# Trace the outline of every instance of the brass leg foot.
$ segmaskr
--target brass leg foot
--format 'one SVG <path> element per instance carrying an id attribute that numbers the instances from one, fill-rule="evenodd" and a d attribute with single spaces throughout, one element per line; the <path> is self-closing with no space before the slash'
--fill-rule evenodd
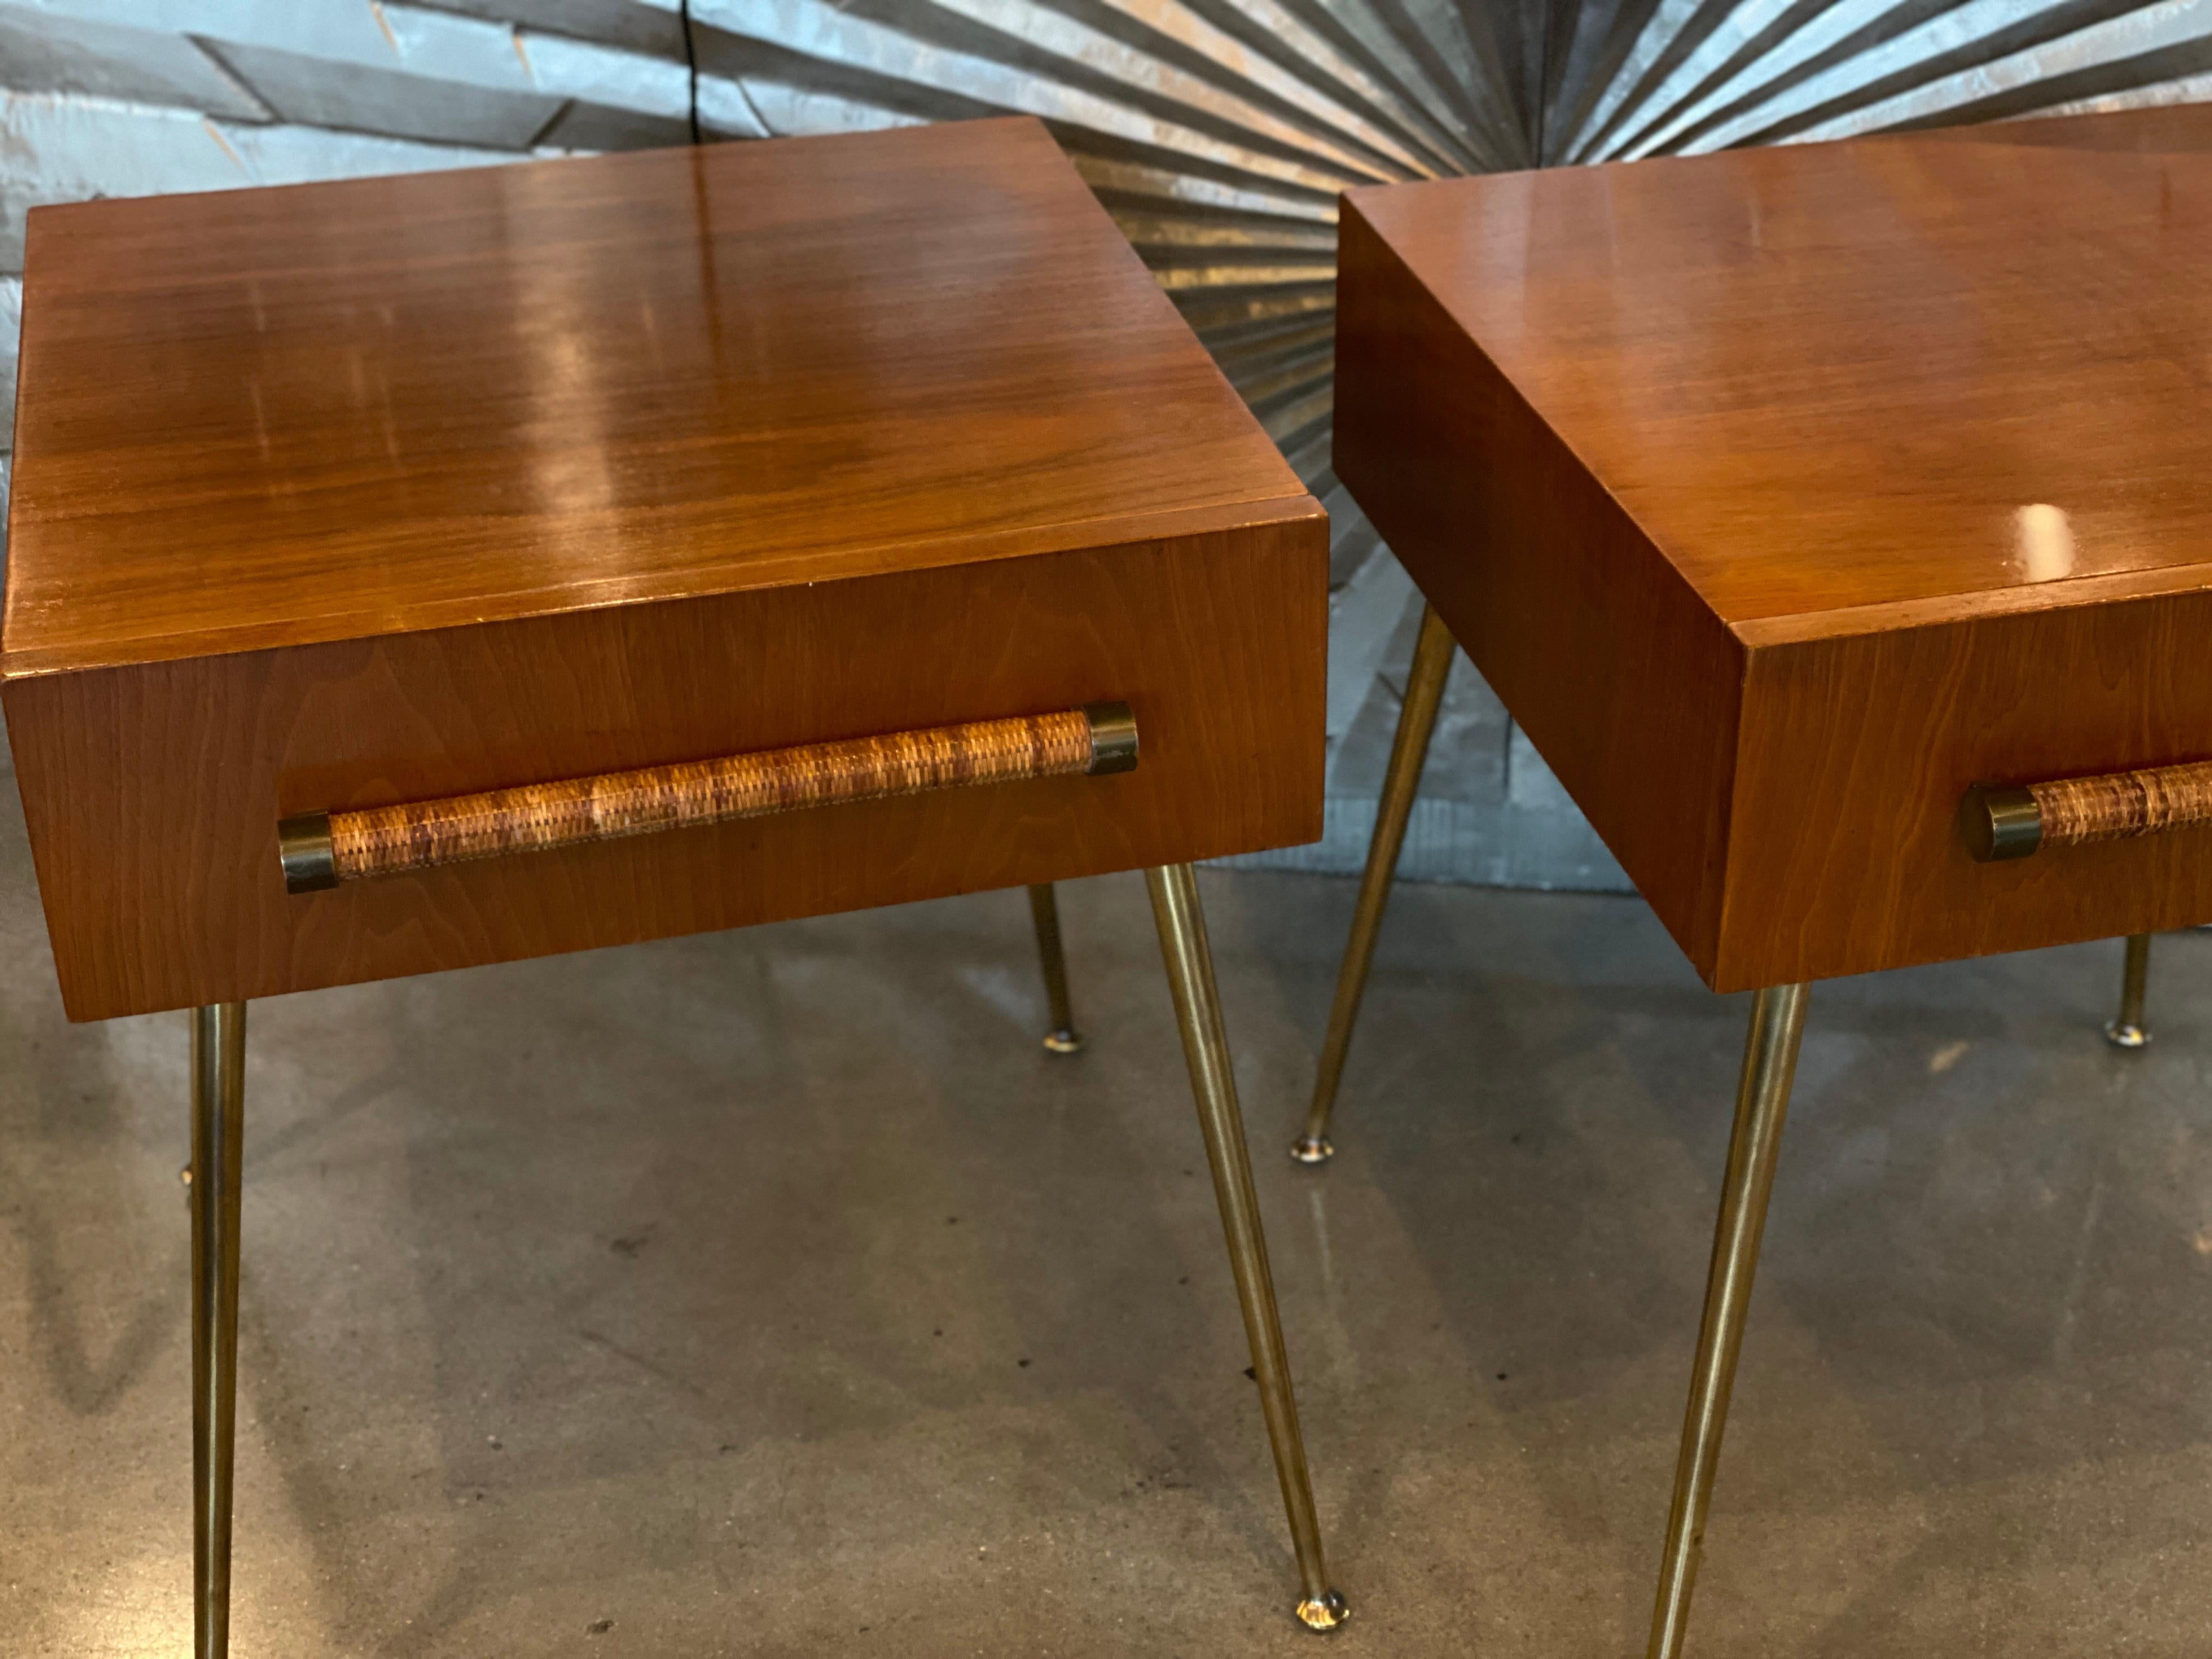
<path id="1" fill-rule="evenodd" d="M 1341 1595 L 1332 1590 L 1322 1597 L 1301 1600 L 1296 1610 L 1296 1617 L 1309 1629 L 1317 1632 L 1328 1632 L 1340 1627 L 1349 1618 L 1349 1609 Z"/>
<path id="2" fill-rule="evenodd" d="M 1304 1132 L 1291 1148 L 1292 1159 L 1309 1165 L 1326 1162 L 1333 1152 L 1327 1132 L 1388 896 L 1433 731 L 1455 647 L 1451 634 L 1432 606 L 1425 608 L 1412 668 L 1394 740 L 1350 935 L 1340 969 Z"/>
<path id="3" fill-rule="evenodd" d="M 1146 878 L 1224 1226 L 1226 1242 L 1303 1587 L 1297 1616 L 1311 1629 L 1332 1629 L 1347 1616 L 1344 1601 L 1329 1584 L 1276 1302 L 1194 874 L 1187 864 L 1147 870 Z"/>
<path id="4" fill-rule="evenodd" d="M 232 1003 L 201 1007 L 194 1012 L 191 1038 L 192 1152 L 191 1179 L 194 1424 L 195 1659 L 226 1659 L 228 1636 L 240 1239 L 240 1190 L 246 1004 Z"/>
<path id="5" fill-rule="evenodd" d="M 1082 1036 L 1075 1028 L 1069 995 L 1054 887 L 1049 884 L 1031 885 L 1028 890 L 1042 976 L 1048 999 L 1051 1028 L 1043 1039 L 1043 1047 L 1052 1054 L 1066 1055 L 1079 1053 L 1084 1046 Z"/>
<path id="6" fill-rule="evenodd" d="M 1802 1031 L 1807 988 L 1801 983 L 1760 991 L 1753 1005 L 1656 1604 L 1648 1659 L 1677 1659 L 1681 1651 L 1709 1505 Z"/>
<path id="7" fill-rule="evenodd" d="M 2132 1050 L 2146 1047 L 2151 1038 L 2143 1018 L 2151 936 L 2139 933 L 2126 939 L 2121 1004 L 2116 1018 L 2104 1028 L 2106 1040 L 2115 1047 Z"/>

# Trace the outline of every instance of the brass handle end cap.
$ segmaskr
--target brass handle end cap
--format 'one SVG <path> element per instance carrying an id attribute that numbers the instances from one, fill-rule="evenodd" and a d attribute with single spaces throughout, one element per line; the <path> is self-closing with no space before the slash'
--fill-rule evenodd
<path id="1" fill-rule="evenodd" d="M 1091 727 L 1092 757 L 1087 770 L 1091 775 L 1126 772 L 1135 769 L 1139 757 L 1138 731 L 1132 710 L 1126 702 L 1112 702 L 1086 705 L 1083 710 Z"/>
<path id="2" fill-rule="evenodd" d="M 339 884 L 335 862 L 330 816 L 325 812 L 313 812 L 285 818 L 278 825 L 279 857 L 288 893 L 295 894 L 332 889 Z"/>
<path id="3" fill-rule="evenodd" d="M 1977 785 L 1968 790 L 1960 805 L 1960 825 L 1972 856 L 1978 861 L 1995 861 L 2027 857 L 2038 850 L 2043 839 L 2040 809 L 2031 790 L 2017 786 Z"/>

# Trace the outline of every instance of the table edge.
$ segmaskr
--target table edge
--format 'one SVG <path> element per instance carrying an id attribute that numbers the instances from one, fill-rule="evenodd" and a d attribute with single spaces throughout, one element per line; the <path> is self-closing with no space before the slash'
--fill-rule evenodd
<path id="1" fill-rule="evenodd" d="M 108 639 L 87 644 L 8 646 L 0 632 L 0 684 L 70 672 L 128 668 L 284 647 L 306 647 L 452 628 L 752 592 L 1187 537 L 1248 526 L 1327 516 L 1322 503 L 1309 492 L 1267 494 L 1179 507 L 987 532 L 872 543 L 828 555 L 812 552 L 651 574 L 408 604 L 387 611 L 369 607 L 325 614 L 305 622 L 266 622 Z"/>

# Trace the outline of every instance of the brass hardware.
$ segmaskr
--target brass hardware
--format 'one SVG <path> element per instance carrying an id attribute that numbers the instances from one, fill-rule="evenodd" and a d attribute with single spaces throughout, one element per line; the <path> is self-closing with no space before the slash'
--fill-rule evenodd
<path id="1" fill-rule="evenodd" d="M 1091 726 L 1091 759 L 1088 770 L 1091 775 L 1133 771 L 1139 760 L 1139 733 L 1133 713 L 1127 702 L 1109 702 L 1086 705 L 1082 711 Z"/>
<path id="2" fill-rule="evenodd" d="M 1049 1006 L 1050 1028 L 1042 1041 L 1047 1051 L 1066 1056 L 1080 1051 L 1084 1041 L 1074 1027 L 1054 887 L 1049 884 L 1030 885 L 1028 891 L 1041 968 Z"/>
<path id="3" fill-rule="evenodd" d="M 1315 1632 L 1329 1632 L 1340 1627 L 1349 1617 L 1349 1609 L 1344 1597 L 1334 1589 L 1322 1596 L 1305 1598 L 1299 1602 L 1295 1611 L 1300 1623 Z"/>
<path id="4" fill-rule="evenodd" d="M 2134 1051 L 2147 1046 L 2151 1038 L 2144 1022 L 2144 1007 L 2151 939 L 2148 933 L 2130 936 L 2126 939 L 2121 1002 L 2117 1018 L 2104 1029 L 2107 1041 L 2118 1048 Z"/>
<path id="5" fill-rule="evenodd" d="M 228 1634 L 235 1409 L 244 1045 L 246 1005 L 241 1002 L 203 1006 L 194 1011 L 191 1034 L 192 1160 L 189 1183 L 191 1219 L 195 1613 L 195 1659 L 226 1659 Z"/>
<path id="6" fill-rule="evenodd" d="M 1978 784 L 1969 790 L 1961 803 L 1960 823 L 1972 856 L 1979 862 L 2024 858 L 2038 851 L 2042 843 L 2043 830 L 2040 810 L 2033 793 L 2024 787 Z"/>
<path id="7" fill-rule="evenodd" d="M 1802 1030 L 1808 988 L 1795 984 L 1759 990 L 1753 1001 L 1654 1615 L 1648 1659 L 1680 1659 L 1711 1492 Z"/>
<path id="8" fill-rule="evenodd" d="M 280 863 L 289 893 L 313 891 L 346 881 L 466 860 L 769 815 L 810 806 L 888 798 L 940 788 L 1062 775 L 1129 771 L 1138 763 L 1138 730 L 1127 704 L 1109 702 L 1075 709 L 737 755 L 360 811 L 302 814 L 279 824 Z"/>
<path id="9" fill-rule="evenodd" d="M 1146 879 L 1252 1356 L 1253 1365 L 1304 1589 L 1296 1613 L 1302 1624 L 1316 1630 L 1333 1628 L 1348 1616 L 1342 1599 L 1329 1585 L 1279 1319 L 1197 885 L 1189 865 L 1148 868 Z"/>
<path id="10" fill-rule="evenodd" d="M 1350 935 L 1342 963 L 1304 1131 L 1290 1149 L 1293 1160 L 1317 1165 L 1334 1156 L 1328 1129 L 1382 917 L 1455 648 L 1451 633 L 1432 605 L 1425 607 L 1409 678 L 1394 739 Z"/>
<path id="11" fill-rule="evenodd" d="M 2192 763 L 2015 786 L 1975 785 L 1962 800 L 1960 823 L 1969 850 L 1978 860 L 2026 857 L 2043 848 L 2129 838 L 2164 830 L 2212 823 L 2212 762 Z"/>
<path id="12" fill-rule="evenodd" d="M 325 812 L 313 812 L 284 818 L 278 825 L 279 862 L 289 893 L 300 893 L 335 888 L 340 882 L 335 862 L 331 816 Z"/>

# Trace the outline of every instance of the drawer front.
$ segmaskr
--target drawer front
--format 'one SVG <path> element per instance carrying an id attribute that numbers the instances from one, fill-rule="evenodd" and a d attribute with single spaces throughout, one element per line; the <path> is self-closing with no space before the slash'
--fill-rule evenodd
<path id="1" fill-rule="evenodd" d="M 1326 520 L 1312 516 L 1165 541 L 329 645 L 12 682 L 4 690 L 9 725 L 65 1005 L 77 1020 L 228 1000 L 1293 844 L 1320 835 L 1327 605 Z M 277 823 L 291 815 L 371 808 L 759 750 L 1108 702 L 1127 702 L 1139 728 L 1140 763 L 1127 774 L 1043 777 L 851 802 L 381 876 L 324 891 L 288 894 L 278 860 Z"/>
<path id="2" fill-rule="evenodd" d="M 1978 862 L 1960 824 L 1961 799 L 1975 784 L 2029 784 L 2212 759 L 2212 593 L 2121 599 L 1838 638 L 1767 644 L 1753 650 L 1747 680 L 1721 951 L 1707 978 L 1725 990 L 2033 948 L 2212 921 L 2212 827 L 2174 827 L 2137 837 L 2046 847 L 2027 858 Z"/>

